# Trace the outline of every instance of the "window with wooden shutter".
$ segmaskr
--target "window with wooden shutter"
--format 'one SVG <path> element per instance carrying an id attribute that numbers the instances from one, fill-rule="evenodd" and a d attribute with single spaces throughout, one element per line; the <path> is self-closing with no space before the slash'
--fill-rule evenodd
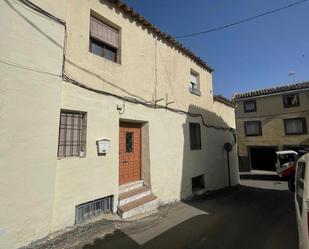
<path id="1" fill-rule="evenodd" d="M 93 17 L 91 17 L 90 20 L 90 52 L 110 60 L 115 62 L 119 62 L 118 56 L 119 58 L 119 31 L 116 29 L 112 27 Z"/>
<path id="2" fill-rule="evenodd" d="M 189 91 L 192 93 L 196 95 L 201 95 L 200 88 L 199 79 L 199 75 L 196 73 L 192 71 L 190 73 L 190 78 Z"/>

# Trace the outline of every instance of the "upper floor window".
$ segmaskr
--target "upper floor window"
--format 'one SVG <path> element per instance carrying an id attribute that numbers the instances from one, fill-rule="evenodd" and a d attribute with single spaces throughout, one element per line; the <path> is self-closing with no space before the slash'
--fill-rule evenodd
<path id="1" fill-rule="evenodd" d="M 190 73 L 190 80 L 189 91 L 194 94 L 199 95 L 201 95 L 200 91 L 199 76 L 198 74 L 192 71 Z"/>
<path id="2" fill-rule="evenodd" d="M 200 150 L 201 148 L 201 133 L 200 124 L 198 123 L 189 123 L 190 135 L 190 146 L 191 150 Z"/>
<path id="3" fill-rule="evenodd" d="M 59 134 L 58 145 L 58 157 L 69 157 L 76 156 L 80 157 L 85 156 L 86 134 L 86 114 L 81 112 L 75 111 L 68 111 L 62 110 L 60 116 Z"/>
<path id="4" fill-rule="evenodd" d="M 307 134 L 307 130 L 306 119 L 304 118 L 292 118 L 288 119 L 284 119 L 284 123 L 285 131 L 286 135 L 294 135 Z"/>
<path id="5" fill-rule="evenodd" d="M 245 124 L 245 132 L 246 136 L 261 136 L 262 134 L 262 130 L 261 121 L 245 121 L 244 126 Z"/>
<path id="6" fill-rule="evenodd" d="M 105 58 L 114 62 L 118 62 L 119 60 L 119 31 L 93 17 L 91 17 L 90 22 L 90 43 L 89 48 L 90 52 Z"/>
<path id="7" fill-rule="evenodd" d="M 248 101 L 244 101 L 244 112 L 256 112 L 257 108 L 256 107 L 256 100 L 250 100 Z"/>
<path id="8" fill-rule="evenodd" d="M 283 98 L 284 107 L 287 108 L 292 107 L 296 107 L 300 105 L 299 96 L 298 94 L 291 94 L 287 95 L 284 95 Z"/>

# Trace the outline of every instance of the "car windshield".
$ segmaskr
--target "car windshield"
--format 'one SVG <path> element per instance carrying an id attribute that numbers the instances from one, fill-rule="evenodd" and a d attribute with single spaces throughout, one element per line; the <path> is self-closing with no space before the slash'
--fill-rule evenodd
<path id="1" fill-rule="evenodd" d="M 293 154 L 281 154 L 277 157 L 279 157 L 279 160 L 281 165 L 287 163 L 291 162 L 295 162 L 296 160 L 295 155 Z"/>

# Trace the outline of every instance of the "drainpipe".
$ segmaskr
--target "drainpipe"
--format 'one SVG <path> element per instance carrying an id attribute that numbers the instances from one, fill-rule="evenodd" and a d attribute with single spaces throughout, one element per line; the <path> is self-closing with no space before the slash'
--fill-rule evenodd
<path id="1" fill-rule="evenodd" d="M 229 154 L 232 150 L 233 147 L 232 144 L 227 142 L 227 143 L 224 144 L 224 149 L 227 153 L 227 158 L 228 174 L 229 184 L 229 188 L 231 188 L 231 183 L 230 168 L 230 163 Z"/>

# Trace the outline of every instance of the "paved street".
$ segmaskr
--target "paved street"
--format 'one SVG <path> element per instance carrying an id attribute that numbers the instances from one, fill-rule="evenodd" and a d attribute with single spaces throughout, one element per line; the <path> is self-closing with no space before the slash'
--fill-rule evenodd
<path id="1" fill-rule="evenodd" d="M 84 249 L 136 249 L 143 248 L 148 249 L 178 248 L 195 249 L 199 248 L 216 249 L 297 249 L 297 232 L 292 193 L 288 191 L 286 182 L 281 182 L 276 176 L 270 175 L 262 176 L 242 175 L 242 186 L 229 191 L 223 191 L 185 203 L 178 203 L 174 205 L 166 212 L 165 216 L 156 221 L 148 218 L 143 222 L 120 229 L 102 239 L 97 239 L 81 247 Z"/>

